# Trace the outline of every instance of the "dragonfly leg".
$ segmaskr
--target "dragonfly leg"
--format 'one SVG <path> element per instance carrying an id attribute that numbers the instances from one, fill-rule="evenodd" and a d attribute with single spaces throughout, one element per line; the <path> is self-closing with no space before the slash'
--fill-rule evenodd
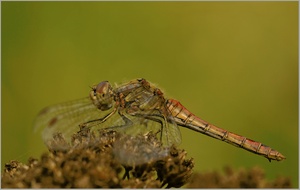
<path id="1" fill-rule="evenodd" d="M 161 126 L 159 130 L 158 131 L 154 131 L 155 135 L 156 134 L 160 133 L 160 137 L 159 138 L 162 143 L 163 134 L 164 132 L 164 128 L 166 128 L 165 124 L 167 121 L 167 120 L 164 116 L 156 114 L 151 115 L 147 114 L 148 115 L 137 113 L 139 114 L 134 114 L 134 116 L 145 118 L 156 122 L 160 123 L 160 127 Z M 167 139 L 167 143 L 168 141 L 169 143 L 168 134 L 166 134 Z M 164 118 L 164 122 L 162 121 L 162 117 Z"/>
<path id="2" fill-rule="evenodd" d="M 90 128 L 90 127 L 100 124 L 104 122 L 109 118 L 115 113 L 117 109 L 115 107 L 114 110 L 102 118 L 97 119 L 88 121 L 88 122 L 83 123 L 79 125 L 80 129 L 84 129 L 88 127 Z"/>
<path id="3" fill-rule="evenodd" d="M 111 126 L 103 129 L 110 129 L 110 130 L 114 129 L 118 129 L 119 128 L 131 126 L 133 123 L 133 122 L 124 115 L 118 112 L 119 114 L 122 118 L 125 123 L 121 125 L 117 126 Z"/>

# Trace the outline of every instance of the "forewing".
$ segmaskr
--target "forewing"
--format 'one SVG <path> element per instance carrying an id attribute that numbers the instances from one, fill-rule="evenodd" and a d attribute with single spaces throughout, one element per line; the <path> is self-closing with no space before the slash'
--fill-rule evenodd
<path id="1" fill-rule="evenodd" d="M 78 131 L 79 131 L 79 125 L 88 121 L 98 119 L 105 116 L 106 112 L 100 111 L 92 104 L 91 100 L 87 96 L 87 98 L 80 99 L 51 106 L 44 108 L 38 115 L 35 120 L 34 127 L 35 131 L 41 128 L 45 128 L 42 133 L 42 137 L 45 143 L 49 146 L 49 141 L 53 140 L 53 135 L 57 133 L 61 133 L 65 139 L 65 140 L 70 141 L 71 135 Z"/>

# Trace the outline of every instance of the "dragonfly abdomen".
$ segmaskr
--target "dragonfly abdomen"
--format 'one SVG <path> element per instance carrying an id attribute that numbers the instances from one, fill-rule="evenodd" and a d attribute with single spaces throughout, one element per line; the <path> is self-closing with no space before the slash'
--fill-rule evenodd
<path id="1" fill-rule="evenodd" d="M 266 157 L 269 161 L 274 160 L 280 161 L 286 158 L 283 155 L 277 151 L 259 142 L 254 141 L 243 136 L 236 134 L 215 126 L 201 119 L 193 114 L 189 111 L 179 102 L 177 100 L 169 99 L 167 102 L 167 107 L 170 112 L 174 118 L 176 123 L 181 126 L 185 127 L 212 137 L 223 141 L 235 146 L 240 147 L 246 150 L 256 154 Z"/>

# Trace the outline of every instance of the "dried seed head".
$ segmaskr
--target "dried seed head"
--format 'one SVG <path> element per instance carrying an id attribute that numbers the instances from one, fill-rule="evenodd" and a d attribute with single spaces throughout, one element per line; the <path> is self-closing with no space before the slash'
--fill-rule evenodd
<path id="1" fill-rule="evenodd" d="M 156 188 L 167 185 L 169 187 L 178 187 L 185 182 L 190 171 L 191 165 L 189 160 L 185 160 L 186 153 L 173 147 L 171 152 L 179 152 L 176 154 L 170 153 L 170 149 L 163 148 L 153 132 L 132 136 L 114 131 L 108 130 L 91 131 L 87 128 L 83 128 L 72 136 L 70 145 L 59 132 L 54 135 L 49 147 L 55 147 L 55 149 L 50 148 L 50 152 L 42 155 L 40 161 L 34 159 L 30 159 L 28 165 L 13 161 L 6 165 L 6 168 L 2 177 L 2 187 L 17 187 L 28 188 L 32 187 L 41 188 L 72 188 L 76 187 L 85 188 L 96 188 L 100 187 L 109 188 L 119 188 L 123 187 L 132 188 Z M 63 149 L 56 149 L 62 145 Z"/>

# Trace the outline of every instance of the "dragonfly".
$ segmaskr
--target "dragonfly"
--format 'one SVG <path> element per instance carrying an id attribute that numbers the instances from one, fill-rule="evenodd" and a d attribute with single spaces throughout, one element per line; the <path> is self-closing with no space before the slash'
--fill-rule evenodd
<path id="1" fill-rule="evenodd" d="M 91 129 L 91 128 L 110 129 L 124 132 L 130 134 L 136 134 L 145 133 L 151 131 L 156 131 L 162 144 L 166 146 L 177 145 L 181 143 L 181 134 L 178 126 L 184 127 L 230 144 L 266 158 L 270 161 L 272 160 L 281 161 L 285 159 L 285 156 L 276 150 L 268 146 L 240 135 L 233 133 L 209 123 L 196 116 L 175 99 L 167 99 L 159 88 L 145 79 L 141 78 L 114 87 L 107 81 L 103 81 L 98 84 L 93 86 L 88 97 L 47 107 L 40 111 L 35 121 L 35 128 L 45 127 L 42 134 L 45 144 L 49 146 L 49 142 L 53 138 L 53 134 L 60 132 L 66 136 L 71 135 L 76 129 L 76 127 Z"/>

